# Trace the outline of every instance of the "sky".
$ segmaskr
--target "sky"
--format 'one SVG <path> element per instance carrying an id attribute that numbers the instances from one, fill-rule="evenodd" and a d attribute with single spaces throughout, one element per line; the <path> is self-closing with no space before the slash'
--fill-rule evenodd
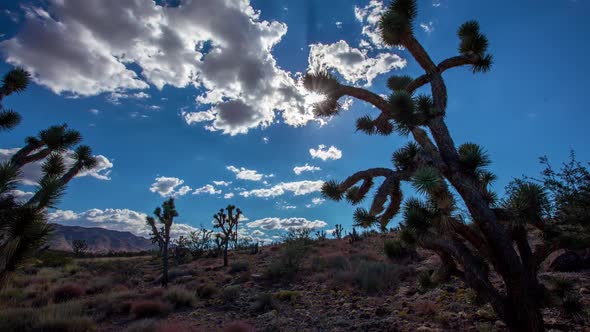
<path id="1" fill-rule="evenodd" d="M 390 74 L 420 76 L 421 70 L 406 50 L 384 46 L 376 31 L 376 22 L 386 3 L 375 0 L 194 0 L 166 1 L 72 0 L 16 1 L 0 0 L 0 75 L 18 65 L 32 72 L 34 81 L 24 93 L 7 97 L 3 106 L 17 110 L 24 118 L 18 128 L 0 134 L 0 159 L 7 159 L 28 137 L 49 126 L 64 123 L 79 131 L 100 162 L 98 168 L 81 174 L 71 182 L 58 208 L 49 212 L 49 220 L 60 224 L 103 227 L 148 236 L 144 218 L 168 197 L 175 197 L 179 216 L 176 221 L 176 237 L 203 225 L 210 228 L 212 215 L 230 203 L 242 208 L 245 218 L 241 232 L 257 239 L 274 240 L 285 229 L 301 227 L 329 230 L 339 223 L 350 231 L 354 207 L 345 202 L 332 202 L 321 199 L 320 184 L 329 179 L 341 180 L 359 170 L 375 167 L 391 167 L 391 154 L 408 140 L 399 136 L 369 136 L 355 131 L 355 118 L 378 112 L 359 100 L 343 99 L 342 114 L 330 119 L 314 118 L 310 106 L 322 97 L 306 92 L 300 84 L 301 75 L 311 69 L 328 69 L 345 83 L 370 89 L 379 94 L 388 94 L 385 83 Z M 500 177 L 494 187 L 500 194 L 511 178 L 539 173 L 538 157 L 545 155 L 558 166 L 573 148 L 582 162 L 590 160 L 587 129 L 590 117 L 587 107 L 590 65 L 587 60 L 590 2 L 585 0 L 518 1 L 420 0 L 415 35 L 436 62 L 458 54 L 457 26 L 475 18 L 489 39 L 494 65 L 490 73 L 473 75 L 467 67 L 445 72 L 449 98 L 446 120 L 456 143 L 475 142 L 485 147 L 493 161 L 491 169 Z M 38 164 L 26 168 L 20 194 L 27 198 L 39 173 Z"/>

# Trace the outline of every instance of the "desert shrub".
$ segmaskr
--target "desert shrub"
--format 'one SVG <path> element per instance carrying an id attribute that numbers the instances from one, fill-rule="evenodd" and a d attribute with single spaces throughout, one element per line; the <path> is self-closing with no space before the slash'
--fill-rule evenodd
<path id="1" fill-rule="evenodd" d="M 583 308 L 584 308 L 581 300 L 579 295 L 578 294 L 570 293 L 563 298 L 562 303 L 562 308 L 564 312 L 568 315 L 576 315 L 582 312 Z"/>
<path id="2" fill-rule="evenodd" d="M 161 287 L 157 287 L 148 290 L 145 295 L 145 297 L 149 299 L 158 298 L 163 296 L 165 292 L 165 289 Z"/>
<path id="3" fill-rule="evenodd" d="M 414 310 L 418 316 L 433 316 L 440 310 L 435 302 L 431 301 L 421 300 L 423 301 L 417 301 L 414 305 Z"/>
<path id="4" fill-rule="evenodd" d="M 40 320 L 35 330 L 37 331 L 52 332 L 86 332 L 95 331 L 96 327 L 94 322 L 91 318 L 87 317 L 48 317 Z"/>
<path id="5" fill-rule="evenodd" d="M 58 303 L 69 301 L 73 299 L 79 298 L 85 294 L 84 288 L 78 285 L 74 284 L 65 284 L 58 287 L 53 291 L 53 302 Z"/>
<path id="6" fill-rule="evenodd" d="M 121 315 L 129 314 L 131 307 L 131 300 L 136 294 L 128 291 L 126 292 L 117 292 L 104 294 L 100 294 L 89 299 L 86 303 L 88 309 L 92 309 L 97 320 L 102 320 L 110 317 L 116 314 Z"/>
<path id="7" fill-rule="evenodd" d="M 73 262 L 73 258 L 67 254 L 62 252 L 52 251 L 47 250 L 41 252 L 37 258 L 39 260 L 37 264 L 38 267 L 63 267 Z"/>
<path id="8" fill-rule="evenodd" d="M 572 280 L 567 279 L 563 278 L 556 278 L 552 280 L 551 284 L 553 291 L 559 298 L 563 298 L 569 293 L 573 291 L 574 284 Z"/>
<path id="9" fill-rule="evenodd" d="M 464 292 L 465 300 L 471 305 L 479 307 L 486 303 L 485 302 L 479 295 L 478 297 L 477 293 L 474 290 L 470 289 L 466 289 Z"/>
<path id="10" fill-rule="evenodd" d="M 357 267 L 353 280 L 355 284 L 367 293 L 375 293 L 396 288 L 398 283 L 398 273 L 394 266 L 379 262 L 361 262 Z"/>
<path id="11" fill-rule="evenodd" d="M 170 311 L 170 306 L 162 301 L 156 300 L 139 300 L 131 303 L 131 312 L 136 319 L 141 318 L 146 318 L 151 317 L 162 316 L 166 314 Z"/>
<path id="12" fill-rule="evenodd" d="M 236 321 L 228 324 L 223 327 L 222 332 L 255 332 L 256 330 L 253 326 L 245 322 L 241 321 Z"/>
<path id="13" fill-rule="evenodd" d="M 266 312 L 274 309 L 275 307 L 274 301 L 273 299 L 273 295 L 269 293 L 263 293 L 259 294 L 255 302 L 253 309 L 256 312 Z"/>
<path id="14" fill-rule="evenodd" d="M 0 292 L 0 301 L 4 303 L 17 304 L 24 300 L 27 296 L 23 290 L 15 288 L 7 288 Z"/>
<path id="15" fill-rule="evenodd" d="M 73 264 L 68 264 L 63 267 L 63 270 L 65 274 L 72 276 L 79 272 L 81 269 L 79 268 L 81 267 L 76 264 L 75 264 L 71 263 Z"/>
<path id="16" fill-rule="evenodd" d="M 124 331 L 125 332 L 158 332 L 157 326 L 157 322 L 155 320 L 151 319 L 142 319 L 131 323 Z"/>
<path id="17" fill-rule="evenodd" d="M 7 332 L 12 331 L 16 332 L 21 331 L 31 331 L 36 324 L 37 318 L 33 310 L 28 308 L 20 308 L 16 309 L 9 309 L 0 311 L 0 331 L 5 331 Z"/>
<path id="18" fill-rule="evenodd" d="M 239 297 L 241 290 L 241 286 L 237 285 L 231 285 L 224 288 L 221 295 L 223 300 L 227 303 L 231 303 L 235 301 Z"/>
<path id="19" fill-rule="evenodd" d="M 274 294 L 274 295 L 278 300 L 283 301 L 291 301 L 296 299 L 300 297 L 301 295 L 302 294 L 298 291 L 290 290 L 283 290 Z"/>
<path id="20" fill-rule="evenodd" d="M 407 253 L 406 249 L 403 245 L 401 241 L 397 240 L 386 240 L 384 243 L 384 251 L 386 255 L 389 259 L 393 259 L 400 258 L 404 257 Z"/>
<path id="21" fill-rule="evenodd" d="M 91 295 L 100 294 L 98 293 L 103 293 L 113 287 L 113 282 L 112 278 L 106 277 L 99 277 L 101 278 L 96 278 L 91 280 L 88 285 L 86 289 L 86 294 Z"/>
<path id="22" fill-rule="evenodd" d="M 272 262 L 264 273 L 265 278 L 272 280 L 279 280 L 293 278 L 300 269 L 304 257 L 308 249 L 308 243 L 305 237 L 301 238 L 297 238 L 294 234 L 284 245 L 280 256 L 276 258 L 276 261 Z"/>
<path id="23" fill-rule="evenodd" d="M 311 236 L 312 232 L 312 229 L 306 228 L 302 228 L 300 229 L 294 229 L 290 230 L 285 234 L 283 235 L 282 240 L 283 243 L 288 244 L 296 242 L 301 243 L 306 246 L 312 244 L 313 240 Z"/>
<path id="24" fill-rule="evenodd" d="M 328 256 L 326 257 L 313 257 L 311 263 L 311 267 L 313 271 L 318 272 L 329 270 L 343 271 L 350 270 L 351 266 L 350 262 L 347 257 L 341 256 Z"/>
<path id="25" fill-rule="evenodd" d="M 183 288 L 177 287 L 169 288 L 164 295 L 164 298 L 173 305 L 176 309 L 186 307 L 191 307 L 195 305 L 196 299 L 195 295 L 191 292 Z"/>
<path id="26" fill-rule="evenodd" d="M 173 269 L 168 272 L 168 277 L 170 281 L 182 277 L 191 276 L 192 274 L 190 270 L 174 269 Z"/>
<path id="27" fill-rule="evenodd" d="M 418 276 L 418 284 L 421 291 L 424 292 L 430 289 L 435 287 L 436 285 L 432 278 L 432 275 L 433 271 L 422 271 Z"/>
<path id="28" fill-rule="evenodd" d="M 197 288 L 197 294 L 200 298 L 204 299 L 208 299 L 212 297 L 216 292 L 217 294 L 217 289 L 214 285 L 208 283 L 204 284 L 203 284 L 198 287 Z"/>
<path id="29" fill-rule="evenodd" d="M 246 261 L 239 261 L 232 263 L 230 266 L 230 273 L 236 273 L 246 271 L 248 271 L 250 267 L 249 268 L 249 263 Z"/>

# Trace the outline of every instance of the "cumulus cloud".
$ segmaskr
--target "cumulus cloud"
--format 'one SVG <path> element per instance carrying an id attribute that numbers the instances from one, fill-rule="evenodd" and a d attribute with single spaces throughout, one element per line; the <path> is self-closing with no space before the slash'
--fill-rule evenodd
<path id="1" fill-rule="evenodd" d="M 362 41 L 360 45 L 370 49 L 374 47 L 380 49 L 387 47 L 384 43 L 378 30 L 378 23 L 382 15 L 386 11 L 386 7 L 382 1 L 378 0 L 372 0 L 363 8 L 355 6 L 354 13 L 355 13 L 355 17 L 362 25 L 362 34 L 367 38 Z"/>
<path id="2" fill-rule="evenodd" d="M 312 199 L 311 204 L 306 204 L 306 207 L 309 208 L 316 206 L 322 205 L 325 201 L 326 200 L 320 197 L 317 197 Z"/>
<path id="3" fill-rule="evenodd" d="M 288 192 L 292 192 L 295 196 L 306 195 L 315 192 L 319 192 L 324 182 L 320 180 L 314 181 L 305 180 L 303 181 L 287 182 L 283 182 L 269 188 L 263 188 L 240 192 L 239 195 L 245 197 L 249 197 L 253 196 L 256 197 L 265 198 L 281 196 Z"/>
<path id="4" fill-rule="evenodd" d="M 187 185 L 183 186 L 182 185 L 185 181 L 175 177 L 167 177 L 161 176 L 156 178 L 154 183 L 150 186 L 149 190 L 154 193 L 158 193 L 163 197 L 174 197 L 183 196 L 190 192 L 191 188 Z"/>
<path id="5" fill-rule="evenodd" d="M 64 225 L 88 227 L 96 227 L 125 232 L 130 232 L 138 236 L 146 237 L 150 237 L 150 228 L 146 223 L 147 214 L 127 209 L 110 209 L 92 209 L 82 212 L 77 213 L 71 210 L 57 210 L 48 214 L 48 221 L 51 223 L 56 223 Z M 176 222 L 171 229 L 171 237 L 176 238 L 182 235 L 186 236 L 192 231 L 198 230 L 190 225 Z"/>
<path id="6" fill-rule="evenodd" d="M 306 93 L 295 75 L 280 68 L 272 53 L 273 47 L 278 44 L 287 32 L 287 25 L 281 22 L 261 20 L 259 12 L 253 9 L 248 0 L 181 0 L 178 6 L 159 5 L 156 1 L 78 0 L 50 0 L 46 9 L 32 6 L 26 7 L 25 23 L 13 38 L 0 43 L 0 50 L 8 63 L 25 67 L 32 72 L 36 82 L 59 94 L 64 93 L 85 96 L 107 93 L 112 103 L 133 96 L 132 91 L 142 90 L 154 86 L 161 89 L 166 85 L 182 88 L 192 84 L 203 91 L 196 100 L 199 104 L 209 105 L 209 113 L 182 113 L 183 118 L 189 123 L 208 121 L 207 129 L 232 135 L 246 133 L 249 129 L 271 125 L 279 112 L 286 124 L 293 126 L 301 126 L 315 119 L 305 97 Z"/>
<path id="7" fill-rule="evenodd" d="M 103 155 L 94 155 L 97 161 L 97 165 L 92 169 L 82 171 L 78 173 L 76 177 L 82 177 L 89 176 L 101 180 L 110 180 L 110 173 L 113 167 L 113 162 Z M 43 160 L 27 164 L 21 169 L 21 173 L 20 182 L 25 185 L 37 185 L 38 180 L 43 176 L 42 168 Z M 13 148 L 11 149 L 0 149 L 0 162 L 9 160 L 20 148 Z M 69 168 L 75 162 L 74 158 L 72 157 L 73 151 L 69 150 L 63 153 L 65 165 Z"/>
<path id="8" fill-rule="evenodd" d="M 216 189 L 213 185 L 209 184 L 206 185 L 200 188 L 197 188 L 193 193 L 193 195 L 203 194 L 204 193 L 212 195 L 216 194 L 220 194 L 223 192 L 220 190 Z"/>
<path id="9" fill-rule="evenodd" d="M 321 169 L 320 167 L 308 165 L 307 163 L 303 166 L 297 166 L 293 168 L 293 172 L 297 175 L 299 175 L 303 173 L 304 172 L 309 172 L 320 171 Z"/>
<path id="10" fill-rule="evenodd" d="M 328 149 L 326 145 L 320 144 L 317 149 L 311 148 L 309 150 L 310 154 L 314 159 L 318 158 L 324 161 L 329 160 L 337 160 L 342 158 L 342 151 L 335 147 L 336 146 L 330 146 Z"/>
<path id="11" fill-rule="evenodd" d="M 235 174 L 237 179 L 255 181 L 259 181 L 264 177 L 273 177 L 273 175 L 266 175 L 258 173 L 256 170 L 250 170 L 243 167 L 238 168 L 234 166 L 230 165 L 225 168 Z"/>
<path id="12" fill-rule="evenodd" d="M 214 179 L 213 183 L 218 186 L 228 186 L 233 183 L 231 181 L 227 182 L 229 181 L 215 181 Z"/>
<path id="13" fill-rule="evenodd" d="M 249 228 L 257 228 L 267 230 L 285 230 L 308 229 L 317 229 L 322 228 L 327 226 L 327 222 L 320 220 L 315 220 L 311 221 L 301 217 L 285 218 L 269 217 L 267 218 L 259 219 L 248 223 L 245 225 Z"/>
<path id="14" fill-rule="evenodd" d="M 311 44 L 308 62 L 310 70 L 329 70 L 333 69 L 340 73 L 345 80 L 352 83 L 364 83 L 365 86 L 370 86 L 372 82 L 378 75 L 389 72 L 394 69 L 400 69 L 406 67 L 406 60 L 397 55 L 390 52 L 381 53 L 374 57 L 370 57 L 367 51 L 351 47 L 344 39 L 332 44 Z"/>
<path id="15" fill-rule="evenodd" d="M 224 195 L 224 199 L 230 199 L 234 197 L 236 195 L 233 193 L 227 193 Z"/>

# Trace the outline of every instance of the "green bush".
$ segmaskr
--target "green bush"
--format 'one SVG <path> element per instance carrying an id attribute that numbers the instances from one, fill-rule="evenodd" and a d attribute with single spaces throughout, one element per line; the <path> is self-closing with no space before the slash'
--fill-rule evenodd
<path id="1" fill-rule="evenodd" d="M 356 285 L 368 293 L 374 293 L 393 289 L 397 288 L 399 280 L 398 272 L 396 268 L 389 264 L 378 262 L 368 262 L 364 261 L 359 264 L 354 275 L 353 280 Z"/>
<path id="2" fill-rule="evenodd" d="M 422 271 L 418 276 L 418 284 L 421 291 L 425 291 L 429 289 L 434 288 L 436 285 L 434 281 L 432 279 L 432 275 L 433 271 Z"/>
<path id="3" fill-rule="evenodd" d="M 562 307 L 564 312 L 569 315 L 576 315 L 581 313 L 583 309 L 584 308 L 581 300 L 578 294 L 567 294 L 562 301 Z"/>
<path id="4" fill-rule="evenodd" d="M 261 293 L 257 298 L 253 308 L 255 312 L 266 312 L 274 309 L 275 307 L 272 294 L 268 293 Z"/>
<path id="5" fill-rule="evenodd" d="M 392 260 L 397 258 L 401 258 L 405 256 L 407 252 L 401 241 L 397 240 L 386 240 L 384 243 L 384 251 L 387 257 Z"/>
<path id="6" fill-rule="evenodd" d="M 235 262 L 230 265 L 230 273 L 236 273 L 246 271 L 248 271 L 250 267 L 249 268 L 249 263 L 246 261 L 237 261 L 239 262 Z"/>
<path id="7" fill-rule="evenodd" d="M 63 267 L 67 265 L 72 264 L 73 258 L 69 254 L 61 252 L 56 251 L 52 251 L 46 250 L 39 254 L 37 266 L 40 267 Z"/>
<path id="8" fill-rule="evenodd" d="M 221 295 L 223 300 L 227 303 L 231 303 L 235 302 L 238 298 L 240 294 L 241 290 L 241 286 L 239 285 L 231 285 L 224 288 Z"/>
<path id="9" fill-rule="evenodd" d="M 300 297 L 301 295 L 302 294 L 298 291 L 290 290 L 283 290 L 274 294 L 274 295 L 278 300 L 283 301 L 292 301 Z"/>
<path id="10" fill-rule="evenodd" d="M 217 294 L 217 289 L 214 285 L 210 284 L 206 283 L 208 284 L 203 284 L 198 287 L 197 288 L 197 294 L 200 298 L 204 299 L 208 299 L 212 297 L 216 292 Z"/>
<path id="11" fill-rule="evenodd" d="M 183 288 L 178 287 L 174 287 L 167 290 L 164 295 L 164 298 L 169 302 L 177 309 L 185 307 L 193 307 L 196 301 L 195 295 L 191 292 Z"/>

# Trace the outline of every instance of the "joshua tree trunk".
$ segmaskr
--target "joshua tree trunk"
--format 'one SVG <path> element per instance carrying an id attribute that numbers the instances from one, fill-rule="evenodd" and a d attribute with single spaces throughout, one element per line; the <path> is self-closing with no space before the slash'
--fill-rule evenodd
<path id="1" fill-rule="evenodd" d="M 163 254 L 162 258 L 163 262 L 163 268 L 162 283 L 161 281 L 162 287 L 167 287 L 168 283 L 168 247 L 169 241 L 167 240 L 163 248 Z"/>
<path id="2" fill-rule="evenodd" d="M 223 266 L 228 266 L 228 250 L 229 240 L 228 238 L 225 242 L 224 249 L 224 262 Z"/>

